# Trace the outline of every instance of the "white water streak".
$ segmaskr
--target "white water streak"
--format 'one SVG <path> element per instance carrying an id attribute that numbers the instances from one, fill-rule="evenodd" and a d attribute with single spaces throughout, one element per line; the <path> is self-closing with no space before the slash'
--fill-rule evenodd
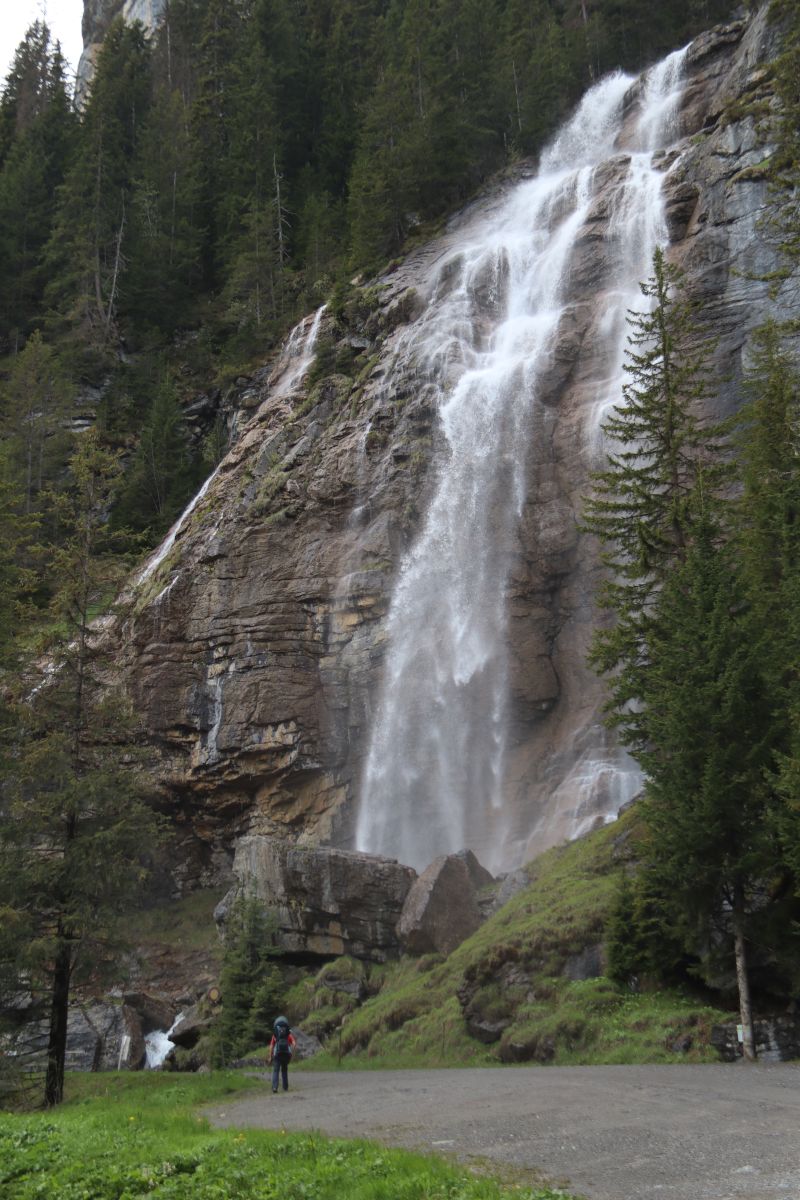
<path id="1" fill-rule="evenodd" d="M 609 231 L 609 302 L 604 331 L 612 376 L 599 391 L 597 412 L 620 398 L 626 310 L 641 304 L 638 281 L 648 276 L 654 247 L 666 239 L 660 176 L 653 166 L 653 152 L 667 138 L 680 92 L 681 52 L 654 68 L 645 81 L 627 172 L 617 146 L 630 79 L 618 73 L 595 86 L 543 157 L 538 177 L 517 187 L 499 213 L 486 220 L 477 239 L 443 264 L 425 322 L 411 336 L 421 385 L 435 388 L 446 455 L 422 530 L 400 568 L 387 621 L 388 651 L 363 777 L 356 838 L 358 849 L 392 856 L 421 869 L 437 855 L 470 846 L 491 869 L 509 864 L 503 791 L 508 719 L 508 689 L 506 587 L 526 493 L 529 446 L 540 386 L 564 312 L 577 238 L 585 226 L 601 165 L 616 158 L 621 177 Z M 627 781 L 608 779 L 616 768 L 599 756 L 597 776 L 606 794 L 627 798 Z M 587 792 L 585 754 L 577 769 L 576 791 Z"/>
<path id="2" fill-rule="evenodd" d="M 309 318 L 305 318 L 292 329 L 285 342 L 273 375 L 276 382 L 271 391 L 271 398 L 287 395 L 299 385 L 313 361 L 317 337 L 326 305 L 322 305 L 315 313 L 309 325 Z M 135 581 L 136 585 L 140 585 L 155 572 L 170 552 L 177 538 L 225 465 L 224 458 L 207 479 L 170 529 L 161 543 L 146 562 Z M 176 581 L 173 577 L 169 588 Z"/>

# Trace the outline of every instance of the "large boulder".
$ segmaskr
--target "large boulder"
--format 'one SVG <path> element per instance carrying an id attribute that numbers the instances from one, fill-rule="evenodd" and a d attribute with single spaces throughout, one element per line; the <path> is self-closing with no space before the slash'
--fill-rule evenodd
<path id="1" fill-rule="evenodd" d="M 177 1046 L 186 1049 L 193 1049 L 197 1044 L 201 1036 L 211 1028 L 213 1021 L 210 1011 L 204 1010 L 200 1005 L 195 1005 L 184 1013 L 181 1019 L 168 1034 L 169 1040 Z"/>
<path id="2" fill-rule="evenodd" d="M 223 926 L 232 902 L 243 889 L 263 902 L 274 913 L 278 923 L 277 942 L 283 952 L 304 960 L 329 959 L 347 955 L 381 962 L 399 953 L 396 928 L 405 900 L 417 873 L 391 859 L 329 848 L 296 846 L 287 841 L 254 834 L 238 841 L 233 868 L 240 882 L 219 904 L 214 916 Z"/>
<path id="3" fill-rule="evenodd" d="M 145 1050 L 139 1015 L 127 1005 L 96 1000 L 71 1005 L 68 1012 L 65 1064 L 66 1070 L 83 1071 L 139 1069 L 144 1065 Z M 31 1067 L 45 1066 L 49 1033 L 47 1020 L 37 1020 L 26 1023 L 19 1031 L 19 1047 Z"/>
<path id="4" fill-rule="evenodd" d="M 174 1003 L 164 997 L 142 992 L 125 993 L 122 998 L 125 1006 L 138 1014 L 143 1033 L 147 1034 L 153 1031 L 169 1029 L 173 1022 L 177 1013 Z"/>
<path id="5" fill-rule="evenodd" d="M 484 918 L 477 901 L 477 892 L 495 882 L 490 873 L 484 869 L 471 851 L 462 851 L 457 854 L 442 856 L 434 860 L 411 886 L 404 905 L 397 931 L 404 950 L 409 954 L 439 953 L 448 955 L 479 927 Z"/>

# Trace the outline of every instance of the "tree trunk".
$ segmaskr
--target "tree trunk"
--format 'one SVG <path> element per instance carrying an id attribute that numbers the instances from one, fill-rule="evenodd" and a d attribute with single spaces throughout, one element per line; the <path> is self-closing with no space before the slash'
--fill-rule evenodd
<path id="1" fill-rule="evenodd" d="M 121 264 L 121 249 L 125 226 L 125 195 L 123 190 L 120 224 L 116 239 L 115 260 L 110 293 L 105 321 L 105 332 L 108 337 L 114 312 Z"/>
<path id="2" fill-rule="evenodd" d="M 743 1033 L 743 1051 L 745 1059 L 754 1062 L 756 1058 L 755 1039 L 752 1014 L 744 932 L 744 903 L 741 887 L 737 885 L 734 891 L 733 922 L 737 982 L 739 997 L 741 1022 Z"/>
<path id="3" fill-rule="evenodd" d="M 45 1085 L 45 1105 L 50 1107 L 63 1102 L 64 1072 L 67 1038 L 67 1027 L 72 957 L 72 946 L 59 928 L 59 934 L 53 972 L 47 1066 Z"/>

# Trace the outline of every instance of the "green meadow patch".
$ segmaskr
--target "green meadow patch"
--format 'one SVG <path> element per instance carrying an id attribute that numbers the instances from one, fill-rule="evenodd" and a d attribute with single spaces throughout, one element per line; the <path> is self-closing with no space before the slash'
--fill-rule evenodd
<path id="1" fill-rule="evenodd" d="M 605 930 L 623 877 L 635 861 L 640 830 L 635 806 L 613 823 L 579 840 L 547 851 L 525 868 L 530 883 L 446 958 L 433 954 L 372 969 L 365 979 L 366 1000 L 359 1005 L 351 995 L 325 987 L 322 971 L 315 982 L 305 981 L 290 995 L 297 1024 L 321 1037 L 325 1051 L 308 1063 L 309 1069 L 479 1066 L 499 1063 L 583 1064 L 718 1061 L 710 1042 L 711 1026 L 731 1015 L 709 1007 L 705 1000 L 671 989 L 634 994 L 605 977 L 581 978 L 581 965 L 591 958 L 602 969 Z M 335 977 L 346 969 L 336 962 L 324 970 Z M 481 1032 L 493 1025 L 496 1032 L 481 1039 Z"/>
<path id="2" fill-rule="evenodd" d="M 141 1196 L 162 1200 L 380 1200 L 502 1200 L 513 1195 L 521 1200 L 558 1200 L 564 1193 L 546 1188 L 510 1187 L 472 1174 L 436 1158 L 387 1149 L 372 1143 L 326 1139 L 318 1134 L 301 1135 L 249 1130 L 215 1131 L 194 1111 L 196 1107 L 263 1084 L 225 1072 L 193 1077 L 111 1074 L 68 1077 L 68 1103 L 51 1112 L 24 1116 L 0 1114 L 0 1194 L 6 1200 L 128 1200 Z"/>

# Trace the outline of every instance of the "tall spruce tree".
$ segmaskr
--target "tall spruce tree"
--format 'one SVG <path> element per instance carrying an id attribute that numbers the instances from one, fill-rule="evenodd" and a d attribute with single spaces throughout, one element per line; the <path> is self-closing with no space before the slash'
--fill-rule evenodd
<path id="1" fill-rule="evenodd" d="M 107 511 L 119 464 L 92 433 L 85 435 L 71 463 L 71 487 L 57 502 L 65 533 L 54 557 L 54 572 L 60 584 L 52 606 L 59 629 L 45 676 L 20 707 L 15 748 L 3 786 L 4 820 L 0 829 L 0 908 L 13 916 L 15 928 L 24 936 L 15 961 L 19 985 L 47 997 L 49 1033 L 44 1098 L 47 1106 L 62 1100 L 70 996 L 77 972 L 96 973 L 111 952 L 111 934 L 116 916 L 125 909 L 146 875 L 143 859 L 158 837 L 156 819 L 142 799 L 143 786 L 136 755 L 136 726 L 125 698 L 104 679 L 102 640 L 92 625 L 92 614 L 119 578 L 119 566 L 108 559 Z"/>
<path id="2" fill-rule="evenodd" d="M 600 672 L 615 672 L 611 678 L 612 707 L 622 728 L 636 734 L 637 714 L 628 707 L 640 697 L 643 671 L 647 668 L 647 635 L 654 597 L 675 564 L 683 561 L 688 547 L 701 473 L 706 491 L 718 492 L 725 469 L 718 452 L 718 432 L 703 425 L 702 405 L 708 394 L 707 345 L 697 345 L 695 310 L 685 295 L 682 273 L 656 250 L 651 278 L 640 285 L 643 296 L 653 305 L 647 312 L 631 314 L 623 402 L 601 426 L 609 444 L 608 466 L 593 476 L 595 488 L 584 509 L 584 526 L 601 540 L 603 560 L 610 574 L 599 596 L 601 606 L 610 612 L 613 624 L 596 633 L 590 659 Z"/>
<path id="3" fill-rule="evenodd" d="M 748 383 L 750 398 L 739 415 L 738 436 L 743 491 L 736 509 L 735 539 L 740 553 L 750 605 L 756 615 L 761 662 L 769 684 L 772 713 L 770 733 L 774 756 L 771 779 L 782 802 L 774 808 L 783 839 L 783 852 L 800 887 L 800 443 L 797 438 L 800 419 L 800 374 L 786 347 L 783 329 L 771 321 L 758 331 Z"/>
<path id="4" fill-rule="evenodd" d="M 150 408 L 144 419 L 138 447 L 124 481 L 120 488 L 114 512 L 114 525 L 157 536 L 163 534 L 187 502 L 197 480 L 190 453 L 186 424 L 171 381 L 165 375 L 156 386 Z"/>
<path id="5" fill-rule="evenodd" d="M 223 1008 L 215 1030 L 218 1057 L 223 1066 L 228 1064 L 248 1049 L 252 1048 L 267 1038 L 282 1003 L 283 981 L 275 961 L 274 920 L 261 902 L 254 896 L 241 894 L 233 905 L 227 921 L 224 959 L 220 979 Z"/>
<path id="6" fill-rule="evenodd" d="M 70 389 L 54 353 L 37 330 L 30 338 L 23 350 L 13 359 L 7 382 L 0 387 L 0 429 L 6 442 L 7 463 L 17 482 L 24 504 L 24 510 L 28 515 L 37 508 L 44 489 L 50 486 L 55 468 L 64 468 L 66 441 L 62 426 Z"/>
<path id="7" fill-rule="evenodd" d="M 77 123 L 67 95 L 64 64 L 58 49 L 52 46 L 47 28 L 38 23 L 31 28 L 17 53 L 17 67 L 22 54 L 27 65 L 22 73 L 12 71 L 0 104 L 0 111 L 8 119 L 7 144 L 0 169 L 0 342 L 6 338 L 10 349 L 17 349 L 35 322 L 41 318 L 45 281 L 43 252 L 52 231 L 56 191 L 62 183 L 72 150 Z"/>
<path id="8" fill-rule="evenodd" d="M 119 315 L 125 284 L 132 216 L 132 196 L 137 146 L 145 123 L 150 99 L 149 52 L 142 25 L 127 26 L 120 18 L 112 24 L 102 48 L 80 132 L 78 148 L 59 195 L 59 208 L 46 256 L 50 282 L 45 294 L 50 308 L 50 332 L 62 341 L 64 356 L 73 361 L 76 371 L 96 373 L 109 367 L 119 334 Z"/>
<path id="9" fill-rule="evenodd" d="M 767 777 L 772 758 L 773 709 L 756 611 L 747 604 L 735 547 L 725 544 L 712 516 L 701 511 L 682 559 L 674 564 L 657 597 L 647 634 L 647 671 L 642 672 L 636 737 L 631 746 L 647 777 L 643 812 L 648 833 L 644 857 L 646 888 L 659 897 L 662 930 L 702 960 L 724 960 L 729 953 L 735 964 L 745 1057 L 755 1058 L 747 944 L 760 949 L 758 930 L 769 904 L 770 886 L 781 874 L 781 854 L 772 793 Z"/>

